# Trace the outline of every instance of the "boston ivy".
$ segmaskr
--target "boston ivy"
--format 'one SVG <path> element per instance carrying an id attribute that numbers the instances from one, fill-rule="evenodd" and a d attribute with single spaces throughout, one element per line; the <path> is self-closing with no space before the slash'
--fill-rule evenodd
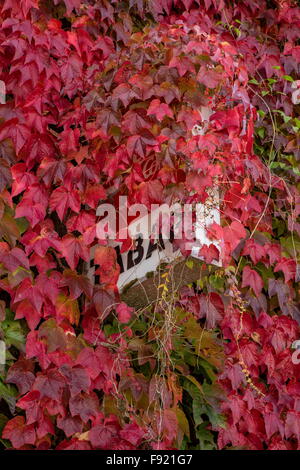
<path id="1" fill-rule="evenodd" d="M 5 85 L 7 103 L 0 105 L 0 303 L 1 339 L 7 343 L 7 360 L 0 381 L 2 444 L 17 449 L 218 449 L 300 449 L 299 365 L 292 362 L 292 343 L 299 339 L 299 274 L 300 230 L 299 161 L 300 47 L 299 43 L 300 9 L 293 0 L 145 0 L 62 0 L 0 0 L 0 78 Z M 198 282 L 174 293 L 166 287 L 157 302 L 140 311 L 121 303 L 116 284 L 119 269 L 115 252 L 105 245 L 98 248 L 100 283 L 93 285 L 85 274 L 91 248 L 98 244 L 96 208 L 101 201 L 115 203 L 119 195 L 128 195 L 129 203 L 204 202 L 214 184 L 220 188 L 222 225 L 214 224 L 208 230 L 209 238 L 220 240 L 220 251 L 212 244 L 201 251 L 207 263 L 219 258 L 223 265 L 199 278 Z M 214 111 L 200 136 L 192 132 L 195 125 L 202 126 L 200 106 L 209 107 Z M 131 240 L 123 241 L 123 250 L 128 250 Z"/>

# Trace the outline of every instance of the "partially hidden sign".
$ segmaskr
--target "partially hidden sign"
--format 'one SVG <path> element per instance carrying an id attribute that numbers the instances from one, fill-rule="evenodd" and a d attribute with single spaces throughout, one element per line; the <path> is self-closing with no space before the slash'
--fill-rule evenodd
<path id="1" fill-rule="evenodd" d="M 115 248 L 117 255 L 117 260 L 120 266 L 120 274 L 117 285 L 120 291 L 128 284 L 135 280 L 143 281 L 146 277 L 148 273 L 155 271 L 161 263 L 169 263 L 182 257 L 181 252 L 174 244 L 174 238 L 176 235 L 176 226 L 174 231 L 174 226 L 167 234 L 164 230 L 166 216 L 170 217 L 170 210 L 166 207 L 160 206 L 148 215 L 142 217 L 138 217 L 128 225 L 128 232 L 134 240 L 134 248 L 122 253 L 121 251 L 122 243 L 111 239 L 108 240 L 108 245 Z M 214 244 L 219 250 L 219 241 L 208 239 L 206 229 L 214 222 L 220 225 L 219 197 L 218 188 L 212 189 L 206 202 L 202 204 L 197 204 L 197 213 L 196 222 L 194 226 L 195 235 L 193 240 L 187 243 L 185 248 L 190 251 L 192 257 L 201 259 L 200 252 L 203 245 L 207 245 Z M 92 282 L 99 282 L 98 277 L 94 274 L 97 267 L 94 263 L 94 256 L 96 245 L 91 250 L 91 254 L 90 265 L 88 271 L 88 276 Z M 162 223 L 158 226 L 156 223 L 160 215 Z M 156 224 L 157 229 L 156 234 L 156 238 L 153 238 L 154 229 Z M 214 261 L 213 264 L 219 265 L 219 262 Z M 171 210 L 171 217 L 175 215 Z M 154 223 L 148 223 L 150 219 Z"/>

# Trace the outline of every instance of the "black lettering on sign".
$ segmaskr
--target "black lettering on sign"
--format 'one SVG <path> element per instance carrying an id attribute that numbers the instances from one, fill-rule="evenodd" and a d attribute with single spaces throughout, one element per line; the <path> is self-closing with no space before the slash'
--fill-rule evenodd
<path id="1" fill-rule="evenodd" d="M 153 252 L 158 249 L 160 251 L 164 250 L 165 248 L 165 246 L 161 232 L 159 235 L 159 242 L 153 243 L 150 239 L 147 252 L 146 259 L 149 259 L 152 255 Z"/>
<path id="2" fill-rule="evenodd" d="M 117 262 L 120 266 L 120 273 L 123 273 L 124 271 L 124 267 L 122 258 L 120 248 L 120 246 L 116 246 L 115 248 L 117 255 Z"/>
<path id="3" fill-rule="evenodd" d="M 165 249 L 165 246 L 162 235 L 163 234 L 159 233 L 159 243 L 158 248 L 159 246 L 159 251 L 160 251 Z"/>
<path id="4" fill-rule="evenodd" d="M 140 263 L 142 260 L 144 255 L 143 240 L 142 238 L 138 238 L 136 241 L 137 243 L 136 248 L 135 250 L 131 250 L 128 252 L 127 263 L 127 268 L 128 270 L 132 268 L 136 265 Z M 134 254 L 137 253 L 138 255 L 134 260 L 133 258 L 133 254 Z"/>
<path id="5" fill-rule="evenodd" d="M 173 243 L 175 237 L 173 228 L 171 228 L 170 233 L 170 241 L 169 239 L 170 243 Z"/>
<path id="6" fill-rule="evenodd" d="M 158 249 L 157 243 L 151 243 L 151 242 L 150 240 L 147 252 L 146 259 L 149 259 L 151 256 L 153 252 L 154 251 Z"/>

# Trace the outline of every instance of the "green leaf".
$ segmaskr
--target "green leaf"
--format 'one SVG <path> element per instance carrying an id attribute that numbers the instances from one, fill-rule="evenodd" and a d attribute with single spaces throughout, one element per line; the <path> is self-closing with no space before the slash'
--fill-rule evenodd
<path id="1" fill-rule="evenodd" d="M 187 437 L 191 437 L 190 436 L 189 424 L 185 414 L 180 408 L 176 408 L 176 410 L 175 410 L 178 422 L 180 428 Z"/>
<path id="2" fill-rule="evenodd" d="M 22 218 L 15 218 L 15 221 L 19 229 L 20 233 L 21 234 L 22 234 L 26 231 L 29 226 L 29 222 L 28 221 L 25 217 L 20 217 Z"/>
<path id="3" fill-rule="evenodd" d="M 280 238 L 280 243 L 283 249 L 283 255 L 285 256 L 292 257 L 292 259 L 295 255 L 295 251 L 299 256 L 300 252 L 300 241 L 299 236 L 298 238 L 296 234 L 294 236 L 290 236 L 288 237 L 284 236 Z"/>
<path id="4" fill-rule="evenodd" d="M 261 127 L 257 129 L 257 134 L 260 136 L 258 137 L 264 138 L 265 136 L 265 128 Z"/>
<path id="5" fill-rule="evenodd" d="M 212 432 L 208 429 L 207 430 L 208 423 L 204 422 L 197 428 L 196 433 L 197 437 L 199 440 L 199 446 L 200 450 L 211 450 L 216 449 L 216 445 L 214 441 L 214 437 Z"/>
<path id="6" fill-rule="evenodd" d="M 223 290 L 225 281 L 225 278 L 222 276 L 211 275 L 210 277 L 209 275 L 209 281 L 211 285 L 214 289 L 218 291 Z"/>
<path id="7" fill-rule="evenodd" d="M 293 172 L 297 175 L 299 176 L 300 174 L 300 169 L 297 167 L 293 167 Z"/>
<path id="8" fill-rule="evenodd" d="M 185 264 L 186 264 L 186 265 L 189 269 L 193 269 L 194 264 L 192 259 L 188 259 Z"/>
<path id="9" fill-rule="evenodd" d="M 292 118 L 291 116 L 287 116 L 283 111 L 279 110 L 275 110 L 273 111 L 280 114 L 280 115 L 283 119 L 285 123 L 289 122 Z"/>
<path id="10" fill-rule="evenodd" d="M 265 111 L 261 110 L 259 110 L 257 111 L 260 116 L 260 117 L 264 118 L 266 114 Z"/>
<path id="11" fill-rule="evenodd" d="M 294 80 L 291 76 L 287 75 L 284 75 L 283 78 L 284 79 L 287 81 L 293 82 Z"/>
<path id="12" fill-rule="evenodd" d="M 0 379 L 0 398 L 4 399 L 4 400 L 7 404 L 8 405 L 11 412 L 14 413 L 16 401 L 17 392 L 15 388 L 13 386 L 5 384 Z"/>
<path id="13" fill-rule="evenodd" d="M 298 129 L 299 127 L 300 129 L 300 120 L 298 118 L 294 118 L 294 121 Z"/>
<path id="14" fill-rule="evenodd" d="M 201 359 L 198 360 L 198 364 L 204 369 L 206 376 L 206 377 L 212 381 L 215 381 L 216 379 L 216 375 L 213 369 L 214 369 L 212 365 L 207 361 L 201 358 Z"/>
<path id="15" fill-rule="evenodd" d="M 273 218 L 272 223 L 274 229 L 277 229 L 277 236 L 279 237 L 284 233 L 286 233 L 286 225 L 284 221 L 277 218 Z"/>
<path id="16" fill-rule="evenodd" d="M 2 435 L 2 431 L 8 420 L 8 417 L 3 414 L 0 414 L 0 435 Z"/>
<path id="17" fill-rule="evenodd" d="M 22 329 L 21 323 L 18 321 L 5 320 L 2 324 L 2 328 L 4 333 L 5 338 L 5 342 L 8 348 L 11 345 L 15 346 L 18 349 L 23 351 L 24 350 L 25 340 L 25 335 Z"/>

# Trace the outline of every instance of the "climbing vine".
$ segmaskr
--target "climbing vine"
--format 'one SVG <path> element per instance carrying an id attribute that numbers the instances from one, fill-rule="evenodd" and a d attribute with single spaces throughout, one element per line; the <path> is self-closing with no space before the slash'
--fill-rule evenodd
<path id="1" fill-rule="evenodd" d="M 5 102 L 0 107 L 0 339 L 6 343 L 6 362 L 1 370 L 0 393 L 2 447 L 21 449 L 257 449 L 299 449 L 299 364 L 293 360 L 293 343 L 299 339 L 299 254 L 300 250 L 299 143 L 300 116 L 299 44 L 300 8 L 291 0 L 194 0 L 87 0 L 0 0 L 0 77 L 5 87 Z M 204 268 L 196 282 L 174 290 L 172 263 L 162 271 L 157 300 L 142 308 L 135 308 L 122 301 L 116 285 L 120 270 L 115 250 L 96 238 L 97 208 L 100 202 L 116 203 L 119 195 L 126 195 L 130 204 L 190 203 L 206 202 L 213 187 L 219 187 L 221 224 L 213 223 L 206 232 L 211 241 L 219 240 L 201 248 Z M 97 282 L 91 282 L 86 273 L 91 251 L 95 250 Z M 174 241 L 184 257 L 190 256 L 183 239 Z M 122 240 L 122 251 L 132 248 L 132 239 Z M 201 108 L 211 109 L 206 120 Z M 192 268 L 193 260 L 188 257 L 187 266 Z"/>

